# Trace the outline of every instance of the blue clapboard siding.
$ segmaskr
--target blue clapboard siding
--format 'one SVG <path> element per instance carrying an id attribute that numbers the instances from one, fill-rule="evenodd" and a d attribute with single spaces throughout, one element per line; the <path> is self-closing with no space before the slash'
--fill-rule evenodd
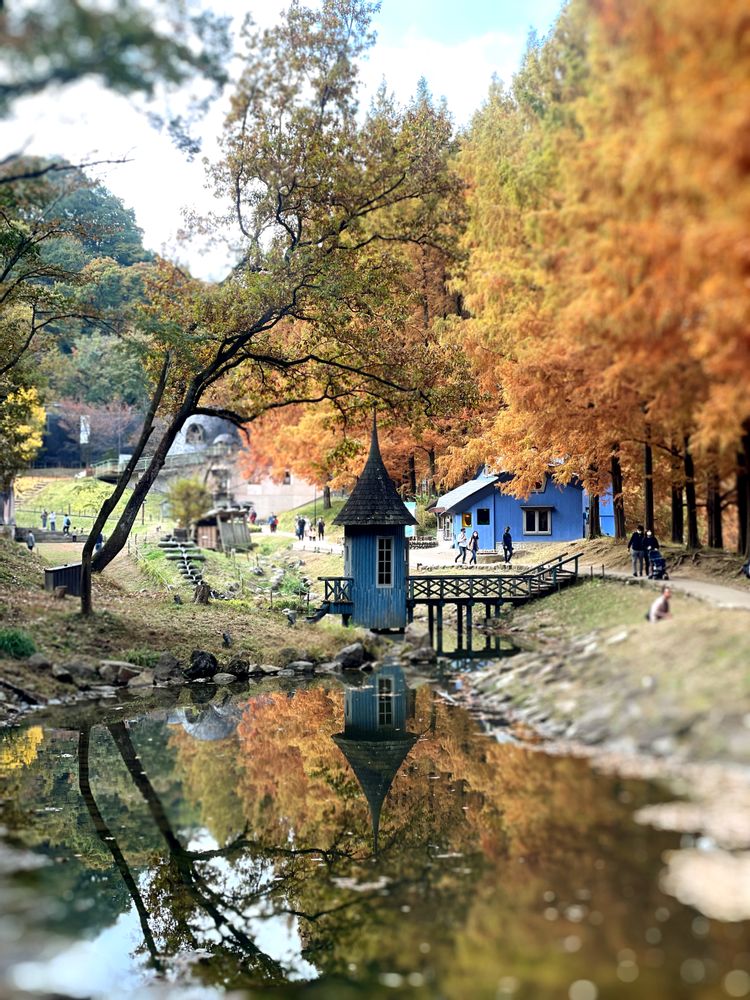
<path id="1" fill-rule="evenodd" d="M 407 702 L 407 688 L 403 671 L 398 666 L 384 666 L 369 677 L 366 686 L 359 688 L 347 688 L 345 699 L 345 731 L 347 735 L 372 736 L 379 732 L 405 729 Z M 378 705 L 380 700 L 377 682 L 381 679 L 390 679 L 392 686 L 391 695 L 383 695 L 391 700 L 392 720 L 390 725 L 382 726 L 379 721 Z"/>
<path id="2" fill-rule="evenodd" d="M 584 507 L 582 486 L 574 482 L 562 487 L 553 483 L 549 475 L 545 481 L 543 491 L 532 493 L 527 499 L 519 499 L 504 493 L 491 482 L 466 498 L 459 510 L 453 509 L 454 539 L 461 529 L 463 514 L 470 513 L 472 524 L 465 529 L 469 537 L 474 530 L 479 531 L 480 549 L 491 550 L 502 547 L 502 537 L 505 527 L 509 524 L 515 545 L 524 542 L 569 541 L 584 537 Z M 524 508 L 548 508 L 551 521 L 551 534 L 525 533 L 524 528 Z M 477 524 L 479 510 L 489 508 L 490 525 Z M 512 477 L 508 474 L 502 474 L 499 478 L 501 482 L 509 482 Z"/>
<path id="3" fill-rule="evenodd" d="M 366 527 L 346 525 L 345 530 L 345 575 L 352 578 L 353 623 L 376 629 L 385 628 L 403 628 L 406 623 L 407 548 L 402 525 Z M 390 537 L 393 541 L 393 585 L 389 587 L 377 587 L 377 537 Z"/>

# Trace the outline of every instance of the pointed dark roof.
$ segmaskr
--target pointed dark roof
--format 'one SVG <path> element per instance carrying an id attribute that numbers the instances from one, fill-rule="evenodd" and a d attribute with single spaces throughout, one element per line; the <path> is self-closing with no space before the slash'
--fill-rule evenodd
<path id="1" fill-rule="evenodd" d="M 374 415 L 369 456 L 362 472 L 346 504 L 334 519 L 334 523 L 340 525 L 416 525 L 416 520 L 408 510 L 399 495 L 384 465 L 378 443 L 376 420 Z"/>
<path id="2" fill-rule="evenodd" d="M 415 742 L 420 738 L 417 734 L 395 731 L 391 731 L 387 738 L 373 739 L 357 739 L 342 733 L 333 735 L 332 738 L 349 763 L 360 785 L 369 805 L 373 830 L 374 850 L 377 854 L 380 816 L 382 806 L 397 773 Z"/>

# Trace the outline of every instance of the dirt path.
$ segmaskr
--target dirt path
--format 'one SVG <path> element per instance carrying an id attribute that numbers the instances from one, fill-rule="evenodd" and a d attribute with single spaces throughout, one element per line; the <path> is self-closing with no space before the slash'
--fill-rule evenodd
<path id="1" fill-rule="evenodd" d="M 718 607 L 723 608 L 750 610 L 750 583 L 745 591 L 737 587 L 716 583 L 678 574 L 667 581 L 674 592 L 679 592 L 711 603 Z M 626 581 L 634 580 L 633 576 L 625 572 L 607 569 L 605 573 L 605 578 Z M 601 568 L 591 564 L 583 564 L 580 573 L 585 576 L 593 575 L 601 578 Z M 660 589 L 664 582 L 648 580 L 645 576 L 642 583 L 655 589 Z"/>

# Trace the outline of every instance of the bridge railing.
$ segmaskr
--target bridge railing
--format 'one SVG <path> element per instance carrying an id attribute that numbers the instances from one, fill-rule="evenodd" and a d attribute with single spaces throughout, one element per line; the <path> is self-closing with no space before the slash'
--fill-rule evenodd
<path id="1" fill-rule="evenodd" d="M 318 579 L 324 583 L 324 601 L 330 603 L 352 603 L 352 578 L 346 577 L 319 577 Z"/>

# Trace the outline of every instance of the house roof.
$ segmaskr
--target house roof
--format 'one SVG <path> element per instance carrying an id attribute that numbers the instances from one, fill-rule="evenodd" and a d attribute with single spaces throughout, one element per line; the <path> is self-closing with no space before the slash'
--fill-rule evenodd
<path id="1" fill-rule="evenodd" d="M 459 486 L 438 498 L 434 509 L 439 512 L 454 512 L 461 509 L 466 500 L 487 487 L 495 484 L 501 478 L 496 475 L 482 475 Z"/>
<path id="2" fill-rule="evenodd" d="M 363 791 L 368 803 L 371 815 L 375 853 L 377 853 L 379 825 L 381 809 L 395 776 L 414 744 L 419 739 L 418 735 L 401 731 L 391 731 L 386 738 L 375 738 L 359 739 L 345 733 L 335 734 L 332 738 L 349 763 Z"/>
<path id="3" fill-rule="evenodd" d="M 369 456 L 362 472 L 348 500 L 332 523 L 339 525 L 415 525 L 416 520 L 406 507 L 398 493 L 384 465 L 379 447 L 375 416 L 373 422 Z"/>

